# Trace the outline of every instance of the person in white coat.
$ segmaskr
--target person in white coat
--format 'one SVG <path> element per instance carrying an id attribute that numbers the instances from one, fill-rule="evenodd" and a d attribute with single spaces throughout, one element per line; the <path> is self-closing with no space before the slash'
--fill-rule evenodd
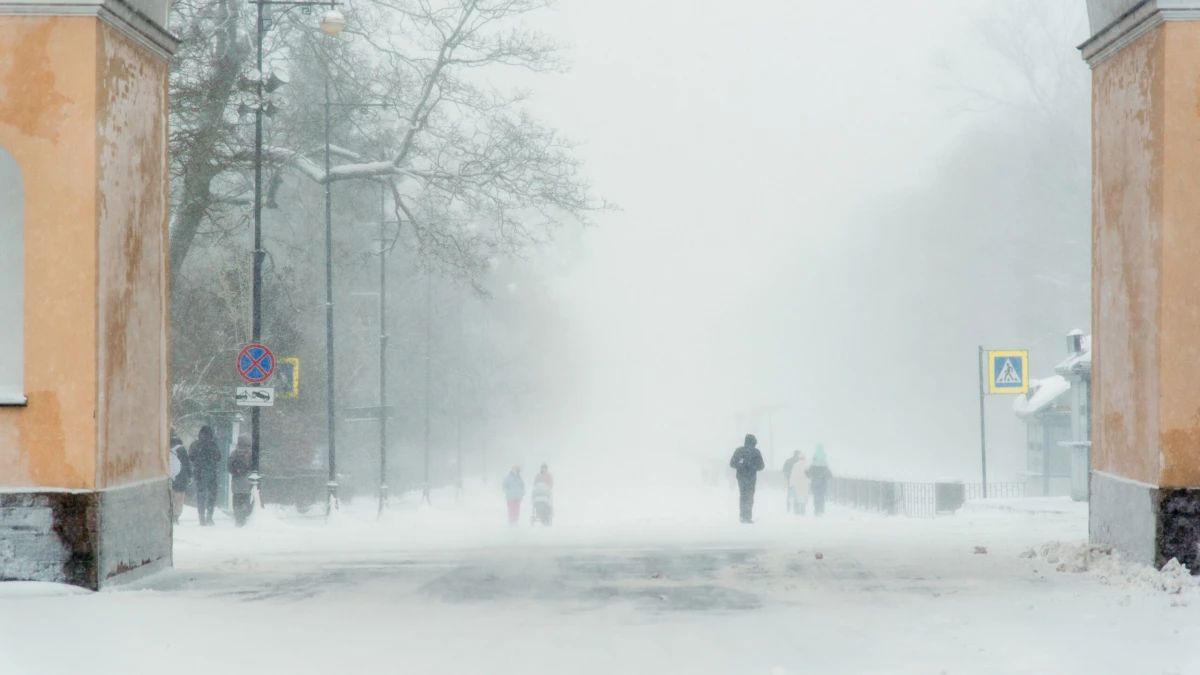
<path id="1" fill-rule="evenodd" d="M 805 515 L 810 489 L 810 480 L 806 474 L 808 463 L 803 454 L 797 450 L 792 457 L 784 464 L 784 470 L 787 477 L 789 492 L 789 504 L 792 512 L 798 515 Z"/>

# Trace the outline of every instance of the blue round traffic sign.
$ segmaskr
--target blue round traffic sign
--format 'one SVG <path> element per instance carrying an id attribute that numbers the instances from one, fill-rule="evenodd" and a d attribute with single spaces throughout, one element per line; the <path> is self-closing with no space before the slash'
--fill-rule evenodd
<path id="1" fill-rule="evenodd" d="M 237 358 L 237 368 L 240 375 L 247 381 L 254 384 L 264 382 L 272 376 L 275 368 L 275 360 L 273 354 L 267 347 L 257 344 L 251 344 L 242 349 Z"/>

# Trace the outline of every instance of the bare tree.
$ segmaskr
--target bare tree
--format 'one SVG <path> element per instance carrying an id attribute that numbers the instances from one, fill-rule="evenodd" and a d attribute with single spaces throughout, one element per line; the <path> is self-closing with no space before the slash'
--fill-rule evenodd
<path id="1" fill-rule="evenodd" d="M 266 152 L 278 184 L 279 168 L 289 168 L 316 182 L 356 180 L 384 181 L 390 187 L 396 218 L 414 227 L 423 259 L 472 281 L 485 270 L 488 258 L 498 254 L 519 254 L 523 247 L 546 238 L 565 223 L 582 221 L 609 204 L 592 196 L 571 142 L 526 110 L 527 90 L 507 91 L 491 82 L 498 67 L 545 73 L 563 68 L 557 43 L 524 27 L 521 19 L 549 5 L 544 0 L 378 0 L 358 6 L 342 39 L 324 39 L 314 26 L 292 15 L 279 21 L 267 61 L 317 65 L 333 84 L 339 118 L 355 120 L 335 149 L 338 162 L 326 176 L 315 131 L 320 98 L 315 91 L 295 92 L 303 105 L 280 121 Z M 176 6 L 176 24 L 185 44 L 173 78 L 173 151 L 176 158 L 177 214 L 172 227 L 172 270 L 179 271 L 204 221 L 218 230 L 244 214 L 226 208 L 244 201 L 249 152 L 244 125 L 239 126 L 232 111 L 238 100 L 237 81 L 249 62 L 248 34 L 236 0 L 196 0 Z M 385 107 L 369 117 L 357 118 L 348 112 L 356 102 Z M 225 173 L 232 190 L 225 194 L 214 188 Z M 288 129 L 288 120 L 307 123 Z"/>
<path id="2" fill-rule="evenodd" d="M 170 140 L 173 213 L 171 224 L 170 261 L 173 276 L 179 271 L 203 224 L 207 222 L 217 227 L 228 227 L 231 219 L 236 220 L 239 214 L 222 210 L 222 205 L 233 195 L 222 193 L 216 181 L 218 176 L 229 169 L 231 150 L 243 142 L 238 126 L 230 120 L 230 104 L 234 97 L 238 78 L 250 62 L 252 48 L 241 26 L 241 0 L 183 0 L 172 4 L 172 29 L 181 39 L 180 49 L 173 63 L 170 94 L 171 132 Z"/>

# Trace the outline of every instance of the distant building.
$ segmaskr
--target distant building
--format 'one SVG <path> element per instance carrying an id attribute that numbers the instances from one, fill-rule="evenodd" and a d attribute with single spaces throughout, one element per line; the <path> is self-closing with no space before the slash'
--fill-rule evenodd
<path id="1" fill-rule="evenodd" d="M 1031 496 L 1070 496 L 1078 500 L 1086 500 L 1089 467 L 1088 452 L 1090 445 L 1090 338 L 1077 330 L 1068 335 L 1068 357 L 1056 366 L 1054 376 L 1039 380 L 1031 380 L 1028 393 L 1016 398 L 1013 405 L 1015 414 L 1026 424 L 1027 435 L 1026 454 L 1026 495 Z"/>

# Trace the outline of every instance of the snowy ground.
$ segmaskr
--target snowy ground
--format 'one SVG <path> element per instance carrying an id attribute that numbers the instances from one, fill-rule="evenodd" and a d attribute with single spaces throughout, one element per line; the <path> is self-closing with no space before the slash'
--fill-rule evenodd
<path id="1" fill-rule="evenodd" d="M 1200 673 L 1200 590 L 1188 579 L 1133 567 L 1086 549 L 1086 507 L 1059 499 L 972 504 L 957 515 L 930 520 L 879 517 L 835 509 L 822 520 L 787 517 L 781 494 L 760 494 L 755 526 L 737 525 L 733 497 L 722 490 L 650 498 L 627 510 L 584 495 L 575 504 L 561 495 L 553 529 L 509 528 L 502 523 L 503 503 L 479 485 L 468 499 L 436 494 L 435 507 L 418 509 L 410 496 L 379 522 L 371 502 L 348 504 L 330 524 L 313 514 L 269 512 L 253 527 L 238 531 L 223 517 L 216 528 L 198 528 L 191 511 L 176 532 L 176 568 L 131 586 L 95 594 L 36 584 L 0 584 L 0 674 L 61 673 L 387 673 L 787 674 L 818 673 L 1128 673 Z"/>

